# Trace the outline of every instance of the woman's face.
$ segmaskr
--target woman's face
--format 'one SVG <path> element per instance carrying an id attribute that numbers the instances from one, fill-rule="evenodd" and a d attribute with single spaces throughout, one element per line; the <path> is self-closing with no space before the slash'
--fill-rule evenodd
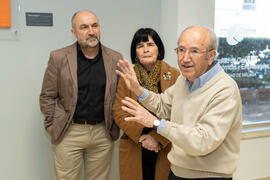
<path id="1" fill-rule="evenodd" d="M 136 45 L 136 53 L 137 57 L 142 65 L 149 71 L 153 68 L 157 60 L 158 54 L 158 48 L 154 41 L 153 40 L 151 36 L 148 36 L 148 41 L 146 42 L 141 42 Z"/>

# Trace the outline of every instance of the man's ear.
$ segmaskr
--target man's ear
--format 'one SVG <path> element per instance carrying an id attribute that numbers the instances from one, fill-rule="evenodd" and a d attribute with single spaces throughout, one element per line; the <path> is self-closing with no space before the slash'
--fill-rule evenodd
<path id="1" fill-rule="evenodd" d="M 72 29 L 70 30 L 74 37 L 76 38 L 75 32 L 74 28 L 70 28 Z"/>
<path id="2" fill-rule="evenodd" d="M 216 50 L 210 50 L 212 51 L 208 52 L 208 64 L 210 67 L 215 59 L 216 55 Z"/>

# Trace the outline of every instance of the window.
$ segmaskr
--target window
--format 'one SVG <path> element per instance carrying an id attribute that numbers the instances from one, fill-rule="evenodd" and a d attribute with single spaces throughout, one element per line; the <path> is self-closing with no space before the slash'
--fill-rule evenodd
<path id="1" fill-rule="evenodd" d="M 243 125 L 258 124 L 269 124 L 270 120 L 270 25 L 266 17 L 270 17 L 270 12 L 268 8 L 270 5 L 270 0 L 216 0 L 215 9 L 215 31 L 219 39 L 218 55 L 217 59 L 226 72 L 236 81 L 239 87 L 242 99 L 243 107 Z M 253 11 L 247 11 L 247 9 L 252 10 Z"/>
<path id="2" fill-rule="evenodd" d="M 243 10 L 256 10 L 256 0 L 243 0 Z"/>

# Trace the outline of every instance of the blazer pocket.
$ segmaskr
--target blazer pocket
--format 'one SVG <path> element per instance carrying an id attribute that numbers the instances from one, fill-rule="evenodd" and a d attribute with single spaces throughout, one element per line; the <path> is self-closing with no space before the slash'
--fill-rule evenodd
<path id="1" fill-rule="evenodd" d="M 50 132 L 53 137 L 56 138 L 58 137 L 66 125 L 70 116 L 70 111 L 65 111 L 64 107 L 57 101 L 55 106 L 55 110 L 53 118 L 52 126 L 49 128 L 51 128 Z"/>
<path id="2" fill-rule="evenodd" d="M 54 117 L 53 120 L 53 124 L 55 124 L 55 123 L 64 119 L 65 119 L 66 115 L 66 114 L 65 110 L 61 109 L 55 109 Z"/>
<path id="3" fill-rule="evenodd" d="M 60 121 L 65 120 L 67 113 L 64 108 L 64 106 L 58 101 L 60 100 L 56 101 L 55 108 L 55 110 L 53 118 L 53 124 L 58 123 L 58 121 Z"/>

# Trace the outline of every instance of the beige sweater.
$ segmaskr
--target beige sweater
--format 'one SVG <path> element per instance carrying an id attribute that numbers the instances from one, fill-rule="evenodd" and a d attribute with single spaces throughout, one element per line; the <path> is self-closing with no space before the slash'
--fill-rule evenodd
<path id="1" fill-rule="evenodd" d="M 240 141 L 242 121 L 242 106 L 240 94 L 236 83 L 222 70 L 203 86 L 191 93 L 186 83 L 186 79 L 182 76 L 179 77 L 176 83 L 162 94 L 157 95 L 152 92 L 141 102 L 151 111 L 155 113 L 159 117 L 164 118 L 171 117 L 171 122 L 167 121 L 161 133 L 161 134 L 172 142 L 173 146 L 167 157 L 172 164 L 171 169 L 176 176 L 187 178 L 214 177 L 232 177 L 233 172 L 235 171 L 240 150 Z"/>

